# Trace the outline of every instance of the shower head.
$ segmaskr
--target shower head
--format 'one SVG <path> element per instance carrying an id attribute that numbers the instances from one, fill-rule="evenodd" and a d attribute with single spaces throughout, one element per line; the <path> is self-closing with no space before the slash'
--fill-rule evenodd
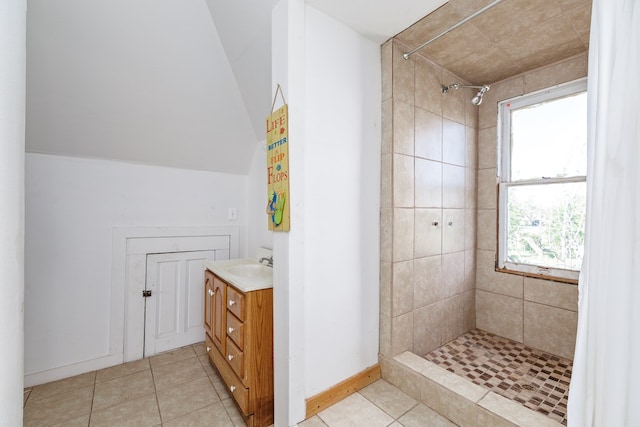
<path id="1" fill-rule="evenodd" d="M 483 94 L 479 92 L 472 98 L 472 100 L 471 101 L 473 105 L 479 106 L 482 102 L 482 98 Z"/>
<path id="2" fill-rule="evenodd" d="M 473 104 L 477 106 L 481 104 L 483 99 L 484 94 L 491 88 L 487 85 L 483 85 L 481 89 L 477 92 L 476 96 L 473 97 L 471 101 L 472 103 Z"/>
<path id="3" fill-rule="evenodd" d="M 441 86 L 442 93 L 447 93 L 450 89 L 471 88 L 479 89 L 476 95 L 472 99 L 471 101 L 473 105 L 479 106 L 482 102 L 483 97 L 486 92 L 490 89 L 490 86 L 485 84 L 481 86 L 477 85 L 462 85 L 457 83 L 453 83 L 453 84 L 446 86 L 445 85 Z"/>

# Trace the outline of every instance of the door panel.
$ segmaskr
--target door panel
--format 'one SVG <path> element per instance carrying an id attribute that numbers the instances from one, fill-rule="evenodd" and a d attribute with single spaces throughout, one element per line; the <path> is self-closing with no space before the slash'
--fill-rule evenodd
<path id="1" fill-rule="evenodd" d="M 202 341 L 204 340 L 203 327 L 203 295 L 204 273 L 203 260 L 216 260 L 216 251 L 197 251 L 147 255 L 147 268 L 146 289 L 152 292 L 150 297 L 145 298 L 145 322 L 144 353 L 145 357 L 158 353 Z"/>
<path id="2" fill-rule="evenodd" d="M 211 307 L 212 312 L 211 323 L 212 335 L 211 337 L 213 342 L 223 355 L 225 353 L 225 340 L 226 334 L 225 330 L 226 326 L 226 307 L 225 303 L 227 286 L 223 281 L 214 276 L 213 279 L 213 291 Z"/>
<path id="3" fill-rule="evenodd" d="M 213 297 L 214 293 L 213 289 L 214 283 L 214 277 L 213 273 L 208 270 L 205 270 L 204 300 L 204 329 L 210 340 L 212 339 L 213 333 Z"/>
<path id="4" fill-rule="evenodd" d="M 155 289 L 151 289 L 155 293 L 157 309 L 155 315 L 156 328 L 154 332 L 156 339 L 173 335 L 180 333 L 180 324 L 178 317 L 182 311 L 180 306 L 181 302 L 181 291 L 182 273 L 183 262 L 175 260 L 158 260 L 154 267 L 155 277 L 150 276 L 154 282 Z"/>

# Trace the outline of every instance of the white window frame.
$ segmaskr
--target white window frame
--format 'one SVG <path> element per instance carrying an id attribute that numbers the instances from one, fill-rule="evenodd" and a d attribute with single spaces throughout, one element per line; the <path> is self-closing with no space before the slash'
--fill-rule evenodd
<path id="1" fill-rule="evenodd" d="M 498 258 L 497 267 L 502 270 L 534 276 L 545 276 L 562 280 L 578 281 L 579 271 L 519 263 L 507 260 L 507 242 L 508 238 L 507 221 L 507 196 L 509 187 L 537 184 L 541 185 L 558 183 L 585 182 L 587 176 L 578 176 L 563 178 L 545 178 L 516 181 L 511 182 L 511 158 L 510 154 L 511 146 L 511 111 L 517 109 L 565 97 L 587 91 L 587 79 L 583 78 L 571 82 L 555 86 L 539 91 L 502 101 L 498 105 L 498 139 L 500 160 L 498 164 L 499 187 L 498 192 Z"/>

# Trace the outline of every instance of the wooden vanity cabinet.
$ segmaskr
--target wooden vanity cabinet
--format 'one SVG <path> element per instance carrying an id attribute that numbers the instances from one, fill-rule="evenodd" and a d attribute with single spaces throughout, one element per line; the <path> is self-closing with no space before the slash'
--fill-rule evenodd
<path id="1" fill-rule="evenodd" d="M 206 344 L 210 362 L 215 367 L 234 399 L 249 427 L 269 427 L 274 422 L 273 407 L 274 392 L 273 387 L 273 292 L 271 288 L 247 292 L 242 292 L 206 269 L 205 274 L 205 320 Z"/>

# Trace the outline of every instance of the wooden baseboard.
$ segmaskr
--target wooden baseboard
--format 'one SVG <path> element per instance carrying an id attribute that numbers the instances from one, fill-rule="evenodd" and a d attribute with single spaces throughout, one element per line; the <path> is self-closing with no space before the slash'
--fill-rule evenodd
<path id="1" fill-rule="evenodd" d="M 316 395 L 306 399 L 306 417 L 307 419 L 313 416 L 332 405 L 354 393 L 381 378 L 381 372 L 380 365 L 376 364 L 353 376 Z"/>

